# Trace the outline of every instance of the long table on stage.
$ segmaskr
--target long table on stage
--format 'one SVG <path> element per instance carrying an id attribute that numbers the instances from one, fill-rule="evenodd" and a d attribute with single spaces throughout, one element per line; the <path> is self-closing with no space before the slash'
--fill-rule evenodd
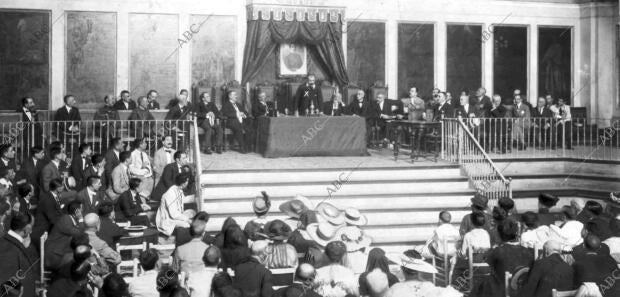
<path id="1" fill-rule="evenodd" d="M 355 116 L 312 116 L 308 117 L 261 117 L 257 119 L 257 150 L 265 157 L 271 158 L 297 156 L 360 156 L 367 155 L 366 140 L 366 123 L 364 118 Z"/>

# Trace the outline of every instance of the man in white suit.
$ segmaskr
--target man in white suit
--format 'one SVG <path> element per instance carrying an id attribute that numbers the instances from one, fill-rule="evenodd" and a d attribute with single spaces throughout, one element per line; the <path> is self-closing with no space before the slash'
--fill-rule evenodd
<path id="1" fill-rule="evenodd" d="M 129 189 L 129 167 L 131 163 L 131 152 L 127 151 L 124 151 L 119 154 L 119 158 L 120 164 L 116 166 L 112 172 L 112 181 L 108 188 L 106 192 L 110 198 L 114 201 L 116 201 L 120 195 Z"/>
<path id="2" fill-rule="evenodd" d="M 134 142 L 134 149 L 131 153 L 131 163 L 129 166 L 130 177 L 140 178 L 141 182 L 137 192 L 144 197 L 150 199 L 151 191 L 152 193 L 154 183 L 153 178 L 153 170 L 151 165 L 151 161 L 149 156 L 146 152 L 147 144 L 145 140 L 141 138 L 137 138 Z"/>
<path id="3" fill-rule="evenodd" d="M 175 178 L 175 185 L 171 186 L 164 194 L 156 216 L 156 224 L 159 231 L 167 236 L 173 235 L 175 228 L 189 228 L 191 220 L 188 216 L 183 213 L 184 209 L 183 202 L 184 194 L 183 190 L 189 185 L 189 176 L 183 172 Z"/>
<path id="4" fill-rule="evenodd" d="M 162 175 L 165 166 L 175 161 L 173 157 L 176 151 L 176 150 L 172 148 L 173 145 L 172 136 L 166 135 L 163 140 L 163 145 L 160 149 L 155 152 L 153 166 L 154 180 L 154 184 L 157 185 Z"/>

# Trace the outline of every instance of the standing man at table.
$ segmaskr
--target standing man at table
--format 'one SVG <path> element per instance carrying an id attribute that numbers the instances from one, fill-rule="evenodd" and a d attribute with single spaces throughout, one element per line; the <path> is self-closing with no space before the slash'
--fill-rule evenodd
<path id="1" fill-rule="evenodd" d="M 251 143 L 251 124 L 246 113 L 238 103 L 237 95 L 235 91 L 230 91 L 228 94 L 228 101 L 223 102 L 221 111 L 223 116 L 227 119 L 227 128 L 231 129 L 234 137 L 237 141 L 239 146 L 239 152 L 243 154 L 247 153 L 248 149 L 247 145 Z"/>
<path id="2" fill-rule="evenodd" d="M 295 106 L 297 107 L 297 111 L 299 115 L 307 115 L 313 111 L 314 109 L 314 113 L 318 113 L 323 102 L 322 94 L 320 88 L 315 84 L 316 78 L 314 74 L 309 74 L 307 82 L 298 88 L 296 95 Z"/>

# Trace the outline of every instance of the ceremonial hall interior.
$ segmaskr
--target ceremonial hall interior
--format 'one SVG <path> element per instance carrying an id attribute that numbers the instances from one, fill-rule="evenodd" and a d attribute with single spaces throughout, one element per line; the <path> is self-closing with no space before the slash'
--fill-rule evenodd
<path id="1" fill-rule="evenodd" d="M 167 296 L 216 297 L 393 297 L 454 296 L 523 297 L 620 296 L 620 1 L 614 0 L 225 0 L 0 0 L 0 296 L 125 297 Z"/>

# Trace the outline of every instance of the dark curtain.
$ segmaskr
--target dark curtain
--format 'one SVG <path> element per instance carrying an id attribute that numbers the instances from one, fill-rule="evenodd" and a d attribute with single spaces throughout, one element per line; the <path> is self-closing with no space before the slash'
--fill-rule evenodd
<path id="1" fill-rule="evenodd" d="M 308 22 L 265 20 L 250 20 L 248 23 L 243 65 L 242 85 L 254 78 L 266 60 L 269 55 L 275 54 L 277 47 L 280 43 L 286 43 L 303 44 L 307 46 L 310 54 L 328 77 L 341 86 L 348 84 L 348 80 L 341 40 L 341 24 L 328 22 Z"/>

